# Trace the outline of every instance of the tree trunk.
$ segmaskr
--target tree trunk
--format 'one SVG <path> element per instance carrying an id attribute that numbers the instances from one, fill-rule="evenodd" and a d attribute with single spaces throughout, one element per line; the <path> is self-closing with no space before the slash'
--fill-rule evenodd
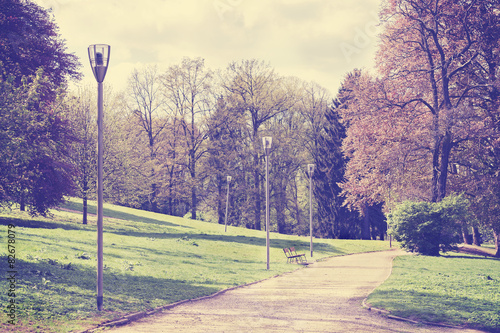
<path id="1" fill-rule="evenodd" d="M 197 216 L 197 206 L 196 208 L 197 201 L 196 190 L 196 186 L 193 186 L 191 190 L 191 199 L 192 203 L 191 212 L 191 219 L 196 220 Z"/>
<path id="2" fill-rule="evenodd" d="M 88 206 L 88 202 L 87 193 L 85 192 L 83 196 L 83 222 L 81 222 L 85 225 L 87 224 Z"/>
<path id="3" fill-rule="evenodd" d="M 374 222 L 371 218 L 370 220 L 370 229 L 371 239 L 373 240 L 377 240 L 378 231 L 375 225 L 374 226 Z"/>
<path id="4" fill-rule="evenodd" d="M 217 205 L 218 223 L 221 224 L 225 224 L 225 213 L 222 202 L 223 202 L 224 194 L 222 184 L 222 178 L 220 174 L 218 174 L 217 177 L 217 190 L 218 196 Z"/>
<path id="5" fill-rule="evenodd" d="M 440 167 L 440 171 L 438 179 L 438 196 L 437 201 L 441 201 L 442 199 L 446 197 L 446 190 L 448 171 L 449 158 L 452 148 L 453 143 L 452 142 L 452 137 L 451 132 L 447 131 L 442 141 L 441 156 Z"/>
<path id="6" fill-rule="evenodd" d="M 197 203 L 196 174 L 196 170 L 195 153 L 193 149 L 191 149 L 190 154 L 190 163 L 189 161 L 190 167 L 190 173 L 192 182 L 191 193 L 191 219 L 196 220 L 197 216 Z"/>
<path id="7" fill-rule="evenodd" d="M 301 221 L 301 212 L 300 205 L 298 197 L 298 191 L 296 182 L 294 182 L 294 199 L 295 217 L 297 225 L 300 229 Z"/>
<path id="8" fill-rule="evenodd" d="M 461 228 L 462 229 L 462 233 L 463 243 L 469 245 L 470 245 L 470 235 L 466 224 L 464 223 Z"/>
<path id="9" fill-rule="evenodd" d="M 379 230 L 379 240 L 384 241 L 385 239 L 385 237 L 386 231 L 382 230 Z"/>
<path id="10" fill-rule="evenodd" d="M 279 184 L 280 188 L 279 188 L 277 193 L 276 194 L 276 199 L 275 204 L 278 229 L 279 234 L 285 234 L 287 233 L 287 229 L 285 213 L 285 209 L 286 195 L 283 188 L 280 187 L 284 184 Z"/>
<path id="11" fill-rule="evenodd" d="M 174 215 L 173 210 L 173 200 L 171 196 L 168 199 L 168 215 Z M 171 189 L 170 192 L 171 194 Z"/>
<path id="12" fill-rule="evenodd" d="M 439 145 L 440 147 L 439 139 L 435 138 L 434 143 L 435 147 L 433 149 L 432 167 L 431 194 L 431 202 L 438 202 L 439 200 L 439 190 L 438 186 L 439 172 L 438 173 L 439 165 Z"/>
<path id="13" fill-rule="evenodd" d="M 482 245 L 482 241 L 480 232 L 478 227 L 477 226 L 473 226 L 473 244 L 477 246 L 481 246 Z"/>
<path id="14" fill-rule="evenodd" d="M 365 203 L 365 206 L 363 208 L 363 221 L 361 238 L 364 240 L 369 240 L 371 239 L 370 230 L 370 219 L 368 206 Z"/>
<path id="15" fill-rule="evenodd" d="M 174 170 L 175 166 L 173 165 L 172 164 L 170 171 L 169 169 L 169 173 L 168 196 L 168 210 L 169 210 L 168 214 L 171 215 L 175 215 L 174 212 L 174 206 L 173 208 L 174 203 L 173 196 L 173 186 L 174 174 Z M 175 155 L 174 153 L 174 157 L 175 159 Z"/>
<path id="16" fill-rule="evenodd" d="M 82 223 L 85 225 L 88 221 L 88 193 L 89 189 L 88 184 L 88 178 L 87 173 L 85 170 L 83 173 L 83 187 L 82 191 L 83 201 L 83 215 L 82 219 L 83 219 Z"/>
<path id="17" fill-rule="evenodd" d="M 154 182 L 156 178 L 156 173 L 154 167 L 151 170 L 151 177 L 153 181 L 151 185 L 150 207 L 151 211 L 156 212 L 158 212 L 157 197 L 157 184 Z M 156 159 L 156 155 L 154 147 L 155 142 L 153 136 L 152 129 L 153 123 L 152 125 L 152 120 L 150 117 L 150 131 L 148 131 L 149 142 L 150 156 L 151 161 L 154 162 Z"/>
<path id="18" fill-rule="evenodd" d="M 155 183 L 154 182 L 151 186 L 151 190 L 150 207 L 151 211 L 156 212 L 158 212 L 158 207 L 156 198 L 157 196 L 157 184 Z"/>
<path id="19" fill-rule="evenodd" d="M 26 210 L 25 203 L 25 199 L 24 190 L 21 191 L 20 200 L 20 211 L 24 211 Z"/>
<path id="20" fill-rule="evenodd" d="M 196 188 L 197 184 L 196 177 L 196 162 L 195 147 L 196 143 L 194 131 L 195 131 L 195 111 L 193 108 L 191 111 L 191 127 L 190 134 L 191 146 L 189 154 L 192 183 L 191 195 L 192 203 L 192 210 L 191 217 L 194 221 L 196 219 L 197 201 L 197 194 Z M 193 99 L 191 105 L 194 106 L 194 101 Z"/>
<path id="21" fill-rule="evenodd" d="M 495 257 L 500 258 L 500 232 L 498 232 L 494 230 L 495 246 Z"/>

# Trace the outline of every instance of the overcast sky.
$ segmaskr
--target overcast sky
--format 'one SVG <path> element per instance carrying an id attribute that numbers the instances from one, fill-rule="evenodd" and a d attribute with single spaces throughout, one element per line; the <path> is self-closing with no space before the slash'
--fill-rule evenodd
<path id="1" fill-rule="evenodd" d="M 161 69 L 179 63 L 184 56 L 204 58 L 206 66 L 213 69 L 225 68 L 230 62 L 254 58 L 267 61 L 279 74 L 296 76 L 304 80 L 316 82 L 335 94 L 345 73 L 357 67 L 371 68 L 374 56 L 380 0 L 139 0 L 34 0 L 45 8 L 51 8 L 69 51 L 80 57 L 85 78 L 83 82 L 94 80 L 90 70 L 87 52 L 88 45 L 101 43 L 111 45 L 111 56 L 105 84 L 110 84 L 115 91 L 125 89 L 127 80 L 133 69 L 149 64 L 158 64 Z"/>

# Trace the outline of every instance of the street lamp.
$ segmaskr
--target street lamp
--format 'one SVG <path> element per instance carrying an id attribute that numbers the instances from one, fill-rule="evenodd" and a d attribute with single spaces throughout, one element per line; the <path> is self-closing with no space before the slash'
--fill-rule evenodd
<path id="1" fill-rule="evenodd" d="M 232 179 L 232 177 L 231 176 L 227 176 L 227 192 L 226 203 L 225 220 L 225 232 L 227 232 L 227 227 L 228 209 L 229 191 L 229 189 L 230 183 Z"/>
<path id="2" fill-rule="evenodd" d="M 102 311 L 103 299 L 103 83 L 108 67 L 110 55 L 110 46 L 103 44 L 97 44 L 88 46 L 88 53 L 92 71 L 98 83 L 98 116 L 97 120 L 98 128 L 98 160 L 97 189 L 97 275 L 97 307 L 98 311 Z"/>
<path id="3" fill-rule="evenodd" d="M 269 239 L 269 213 L 270 209 L 269 204 L 269 152 L 271 148 L 272 142 L 272 137 L 263 137 L 262 140 L 265 153 L 266 169 L 266 240 L 267 262 L 267 270 L 271 269 L 270 268 L 270 253 L 269 248 L 270 244 Z"/>
<path id="4" fill-rule="evenodd" d="M 310 182 L 309 187 L 309 198 L 310 218 L 310 253 L 311 259 L 313 256 L 313 236 L 312 217 L 313 213 L 312 202 L 312 179 L 315 168 L 315 164 L 309 164 L 307 165 L 308 169 L 308 173 Z"/>

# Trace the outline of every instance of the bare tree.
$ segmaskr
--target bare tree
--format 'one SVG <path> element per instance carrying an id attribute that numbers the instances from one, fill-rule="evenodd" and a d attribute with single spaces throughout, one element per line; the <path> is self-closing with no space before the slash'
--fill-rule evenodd
<path id="1" fill-rule="evenodd" d="M 261 217 L 261 185 L 260 164 L 261 156 L 258 152 L 262 151 L 260 138 L 260 130 L 263 124 L 274 117 L 288 110 L 292 101 L 289 97 L 289 93 L 284 85 L 282 80 L 267 63 L 253 59 L 254 60 L 245 60 L 238 63 L 234 62 L 227 67 L 226 74 L 226 78 L 223 82 L 223 86 L 228 94 L 228 98 L 233 107 L 238 109 L 249 117 L 248 136 L 248 145 L 253 161 L 253 183 L 250 197 L 254 203 L 254 220 L 253 225 L 247 225 L 247 227 L 252 227 L 260 231 L 261 227 L 260 219 Z"/>
<path id="2" fill-rule="evenodd" d="M 96 146 L 96 135 L 97 131 L 96 116 L 96 101 L 95 96 L 87 86 L 79 89 L 77 94 L 69 97 L 66 102 L 66 107 L 69 120 L 76 136 L 76 140 L 72 145 L 71 150 L 71 157 L 75 166 L 77 171 L 75 181 L 83 201 L 83 224 L 87 224 L 87 218 L 88 202 L 89 196 L 92 197 L 92 189 L 94 188 L 96 180 L 96 159 L 97 155 Z"/>
<path id="3" fill-rule="evenodd" d="M 158 185 L 155 178 L 158 176 L 156 171 L 157 165 L 157 160 L 158 140 L 166 126 L 168 121 L 162 112 L 164 107 L 164 97 L 161 88 L 160 77 L 157 66 L 149 66 L 140 71 L 136 69 L 132 74 L 129 80 L 129 99 L 130 97 L 129 107 L 136 119 L 143 133 L 147 136 L 149 152 L 149 171 L 151 186 L 151 191 L 148 199 L 150 203 L 150 209 L 154 211 L 158 211 L 157 196 L 157 189 Z"/>
<path id="4" fill-rule="evenodd" d="M 182 135 L 182 144 L 186 151 L 186 160 L 184 164 L 189 173 L 190 179 L 189 185 L 191 190 L 191 218 L 196 219 L 196 212 L 198 204 L 197 194 L 200 178 L 197 171 L 198 167 L 198 163 L 207 151 L 205 143 L 208 138 L 208 129 L 207 118 L 212 109 L 212 100 L 210 94 L 213 75 L 211 71 L 205 68 L 204 60 L 200 58 L 191 59 L 189 58 L 184 58 L 180 65 L 175 65 L 168 68 L 166 72 L 162 77 L 167 109 L 174 123 L 173 127 L 176 135 Z"/>

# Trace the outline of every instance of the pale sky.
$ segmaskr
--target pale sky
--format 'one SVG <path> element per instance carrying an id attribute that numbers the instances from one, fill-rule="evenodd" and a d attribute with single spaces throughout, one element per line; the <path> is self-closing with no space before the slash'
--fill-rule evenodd
<path id="1" fill-rule="evenodd" d="M 356 67 L 372 68 L 377 39 L 379 0 L 62 0 L 34 0 L 45 8 L 51 8 L 69 51 L 80 57 L 85 83 L 95 82 L 90 70 L 87 49 L 90 44 L 111 44 L 110 64 L 104 83 L 112 86 L 115 91 L 124 89 L 132 70 L 148 64 L 157 64 L 162 69 L 179 63 L 184 56 L 204 58 L 206 66 L 212 69 L 223 69 L 232 61 L 255 58 L 269 62 L 279 75 L 296 76 L 304 80 L 316 82 L 335 94 L 344 75 Z"/>

